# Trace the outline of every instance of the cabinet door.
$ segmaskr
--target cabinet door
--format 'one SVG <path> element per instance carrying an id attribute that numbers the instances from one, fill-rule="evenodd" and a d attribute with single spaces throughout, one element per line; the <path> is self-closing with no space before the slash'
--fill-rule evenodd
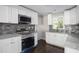
<path id="1" fill-rule="evenodd" d="M 52 25 L 53 21 L 53 16 L 54 15 L 50 14 L 48 16 L 48 25 Z"/>
<path id="2" fill-rule="evenodd" d="M 0 41 L 0 53 L 8 53 L 9 51 L 9 43 L 10 39 L 3 39 L 1 40 Z"/>
<path id="3" fill-rule="evenodd" d="M 64 14 L 64 23 L 65 25 L 69 25 L 70 23 L 70 11 L 68 10 L 69 11 L 65 11 Z"/>
<path id="4" fill-rule="evenodd" d="M 10 7 L 8 9 L 8 23 L 18 23 L 18 9 Z"/>
<path id="5" fill-rule="evenodd" d="M 55 38 L 57 38 L 56 35 L 57 34 L 52 33 L 48 33 L 47 31 L 46 36 L 46 42 L 50 44 L 56 45 L 57 41 L 57 39 Z"/>
<path id="6" fill-rule="evenodd" d="M 18 23 L 18 9 L 14 8 L 12 8 L 12 16 L 11 23 Z"/>
<path id="7" fill-rule="evenodd" d="M 13 37 L 12 39 L 11 37 L 9 44 L 10 42 L 9 47 L 9 52 L 14 53 L 20 53 L 21 51 L 21 37 Z"/>
<path id="8" fill-rule="evenodd" d="M 38 22 L 38 14 L 33 12 L 31 15 L 31 24 L 36 24 L 37 26 Z"/>
<path id="9" fill-rule="evenodd" d="M 76 18 L 77 25 L 79 22 L 79 6 L 77 6 L 76 9 L 76 14 L 77 20 Z"/>
<path id="10" fill-rule="evenodd" d="M 6 6 L 0 6 L 0 22 L 5 23 L 18 23 L 18 10 L 14 8 Z"/>
<path id="11" fill-rule="evenodd" d="M 77 19 L 78 19 L 77 16 L 76 12 L 78 11 L 76 9 L 78 8 L 73 8 L 73 9 L 65 11 L 64 14 L 64 18 L 65 22 L 64 20 L 65 25 L 69 25 L 69 24 L 73 25 L 79 23 Z"/>
<path id="12" fill-rule="evenodd" d="M 72 24 L 77 24 L 76 18 L 77 20 L 76 15 L 76 8 L 74 8 L 70 10 L 70 24 L 71 24 L 74 25 Z"/>
<path id="13" fill-rule="evenodd" d="M 4 39 L 0 40 L 0 53 L 17 53 L 21 52 L 21 37 L 14 37 L 12 38 Z"/>
<path id="14" fill-rule="evenodd" d="M 65 34 L 53 33 L 48 33 L 47 31 L 46 36 L 46 42 L 50 44 L 56 45 L 57 46 L 64 47 L 66 39 L 67 39 L 67 35 Z"/>
<path id="15" fill-rule="evenodd" d="M 65 34 L 60 34 L 58 33 L 56 34 L 57 38 L 57 43 L 60 47 L 64 47 L 65 46 L 66 38 L 67 40 L 67 35 Z"/>
<path id="16" fill-rule="evenodd" d="M 4 23 L 8 21 L 8 7 L 6 6 L 0 6 L 0 22 Z"/>
<path id="17" fill-rule="evenodd" d="M 8 7 L 8 19 L 7 23 L 11 23 L 12 17 L 12 11 L 11 7 Z"/>

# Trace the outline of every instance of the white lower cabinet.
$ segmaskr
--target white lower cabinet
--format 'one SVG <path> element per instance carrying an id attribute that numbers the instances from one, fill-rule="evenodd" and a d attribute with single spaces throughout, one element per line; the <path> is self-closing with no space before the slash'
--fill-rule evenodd
<path id="1" fill-rule="evenodd" d="M 18 24 L 18 9 L 10 7 L 8 8 L 11 8 L 11 16 L 9 20 L 8 19 L 9 23 L 13 23 Z"/>
<path id="2" fill-rule="evenodd" d="M 65 47 L 65 53 L 79 53 L 79 50 L 67 47 Z"/>
<path id="3" fill-rule="evenodd" d="M 21 51 L 21 37 L 14 37 L 6 39 L 1 39 L 0 42 L 0 53 L 20 53 Z"/>
<path id="4" fill-rule="evenodd" d="M 67 35 L 66 34 L 58 33 L 46 32 L 46 41 L 48 44 L 55 45 L 60 47 L 64 47 L 65 46 L 66 38 L 67 40 Z"/>

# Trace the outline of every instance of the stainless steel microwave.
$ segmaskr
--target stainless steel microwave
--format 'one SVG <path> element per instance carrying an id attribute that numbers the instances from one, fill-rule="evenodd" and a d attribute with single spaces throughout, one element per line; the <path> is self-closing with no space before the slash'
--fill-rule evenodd
<path id="1" fill-rule="evenodd" d="M 20 15 L 19 13 L 18 17 L 19 21 L 19 24 L 30 24 L 31 22 L 31 17 L 30 17 L 24 15 Z"/>

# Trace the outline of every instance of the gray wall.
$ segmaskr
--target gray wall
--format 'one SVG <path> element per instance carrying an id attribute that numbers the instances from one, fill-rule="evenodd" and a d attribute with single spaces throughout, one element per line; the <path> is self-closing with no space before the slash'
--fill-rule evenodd
<path id="1" fill-rule="evenodd" d="M 44 39 L 45 41 L 45 31 L 46 33 L 49 29 L 48 28 L 48 15 L 44 15 L 46 16 L 38 16 L 38 22 L 39 20 L 38 24 L 39 22 L 38 27 L 38 31 L 37 29 L 38 33 L 38 39 L 41 40 L 39 39 Z"/>

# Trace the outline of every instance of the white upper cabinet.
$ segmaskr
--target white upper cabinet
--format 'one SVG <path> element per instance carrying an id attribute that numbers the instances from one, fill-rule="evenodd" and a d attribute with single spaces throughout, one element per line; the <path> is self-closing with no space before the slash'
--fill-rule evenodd
<path id="1" fill-rule="evenodd" d="M 4 6 L 0 6 L 0 22 L 4 23 L 8 21 L 8 7 Z"/>
<path id="2" fill-rule="evenodd" d="M 18 9 L 14 8 L 11 8 L 11 13 L 12 11 L 11 16 L 12 14 L 11 19 L 11 23 L 18 23 Z"/>
<path id="3" fill-rule="evenodd" d="M 73 24 L 71 25 L 76 24 L 77 24 L 77 23 L 76 19 L 77 21 L 76 15 L 77 17 L 76 12 L 76 8 L 74 8 L 70 10 L 70 24 Z"/>
<path id="4" fill-rule="evenodd" d="M 52 25 L 53 21 L 52 23 L 53 19 L 53 15 L 52 14 L 48 14 L 48 25 Z"/>
<path id="5" fill-rule="evenodd" d="M 66 25 L 70 24 L 70 11 L 68 10 L 69 11 L 65 11 L 64 14 L 64 24 Z"/>
<path id="6" fill-rule="evenodd" d="M 25 15 L 25 16 L 29 16 L 30 18 L 29 11 L 23 9 L 19 9 L 18 12 L 18 14 Z"/>
<path id="7" fill-rule="evenodd" d="M 0 22 L 3 23 L 18 23 L 18 9 L 12 8 L 13 7 L 4 6 L 0 6 Z"/>
<path id="8" fill-rule="evenodd" d="M 37 26 L 38 22 L 38 13 L 32 11 L 28 9 L 21 7 L 20 9 L 17 5 L 17 7 L 13 6 L 15 7 L 11 6 L 0 6 L 0 22 L 3 23 L 14 23 L 18 24 L 18 14 L 24 15 L 28 17 L 31 17 L 31 24 L 36 24 Z"/>
<path id="9" fill-rule="evenodd" d="M 37 26 L 38 22 L 38 13 L 34 13 L 36 12 L 32 13 L 31 20 L 32 18 L 31 23 L 32 24 L 36 24 Z"/>
<path id="10" fill-rule="evenodd" d="M 79 8 L 77 7 L 74 8 L 70 10 L 65 11 L 64 14 L 64 24 L 67 25 L 71 25 L 78 24 L 79 22 L 79 14 L 78 16 L 79 12 Z"/>
<path id="11" fill-rule="evenodd" d="M 76 20 L 77 18 L 76 22 L 79 23 L 79 6 L 77 6 L 76 9 L 76 14 L 77 15 L 76 18 L 77 16 Z"/>

